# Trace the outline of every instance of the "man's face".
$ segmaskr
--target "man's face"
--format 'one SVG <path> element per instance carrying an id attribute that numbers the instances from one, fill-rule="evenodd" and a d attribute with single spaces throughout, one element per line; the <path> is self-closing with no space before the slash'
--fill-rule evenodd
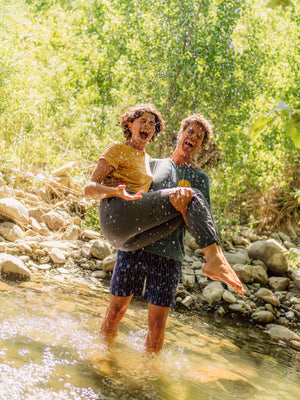
<path id="1" fill-rule="evenodd" d="M 136 148 L 142 150 L 145 148 L 146 144 L 150 142 L 153 137 L 155 133 L 155 123 L 156 123 L 154 115 L 152 113 L 144 112 L 140 117 L 136 119 L 132 122 L 128 122 L 128 126 L 131 131 L 131 136 L 129 140 L 132 145 Z"/>
<path id="2" fill-rule="evenodd" d="M 178 146 L 186 155 L 193 156 L 199 151 L 203 142 L 205 135 L 204 127 L 194 122 L 190 124 L 187 127 L 179 136 Z"/>

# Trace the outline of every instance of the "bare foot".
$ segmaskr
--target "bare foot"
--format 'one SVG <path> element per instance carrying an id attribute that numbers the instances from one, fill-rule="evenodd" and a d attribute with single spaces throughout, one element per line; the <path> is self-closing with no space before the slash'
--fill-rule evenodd
<path id="1" fill-rule="evenodd" d="M 207 261 L 203 268 L 203 273 L 212 279 L 219 281 L 223 281 L 231 290 L 235 291 L 238 295 L 243 296 L 246 291 L 243 286 L 240 280 L 235 272 L 229 264 L 224 255 L 221 248 L 215 243 L 203 249 L 203 251 Z"/>

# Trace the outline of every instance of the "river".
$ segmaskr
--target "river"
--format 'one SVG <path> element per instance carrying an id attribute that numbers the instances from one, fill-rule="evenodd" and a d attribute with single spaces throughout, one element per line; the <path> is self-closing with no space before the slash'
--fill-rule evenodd
<path id="1" fill-rule="evenodd" d="M 100 284 L 79 279 L 71 280 L 65 277 L 37 275 L 30 282 L 12 285 L 12 290 L 6 291 L 4 287 L 0 294 L 0 400 L 136 400 L 212 400 L 216 399 L 295 400 L 300 398 L 300 353 L 273 339 L 265 331 L 241 322 L 198 315 L 189 316 L 172 310 L 168 319 L 164 349 L 158 357 L 144 353 L 143 347 L 147 326 L 147 304 L 135 299 L 120 326 L 120 333 L 113 347 L 109 350 L 99 336 L 98 329 L 109 299 L 108 289 Z"/>

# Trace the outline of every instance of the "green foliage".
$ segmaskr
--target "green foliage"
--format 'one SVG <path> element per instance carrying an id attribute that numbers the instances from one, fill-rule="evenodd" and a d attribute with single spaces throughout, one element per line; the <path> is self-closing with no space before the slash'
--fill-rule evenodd
<path id="1" fill-rule="evenodd" d="M 83 226 L 87 229 L 92 229 L 95 231 L 100 231 L 99 220 L 99 205 L 98 201 L 96 205 L 96 203 L 90 206 L 87 211 L 85 215 L 84 222 L 85 220 L 85 226 Z"/>
<path id="2" fill-rule="evenodd" d="M 299 3 L 290 1 L 254 2 L 250 0 L 155 0 L 51 0 L 0 0 L 0 9 L 3 16 L 0 26 L 0 150 L 5 159 L 21 166 L 35 165 L 40 167 L 57 166 L 74 159 L 85 173 L 87 164 L 95 162 L 103 148 L 112 140 L 120 140 L 121 134 L 118 119 L 124 108 L 139 102 L 151 101 L 156 105 L 167 121 L 166 133 L 149 146 L 151 156 L 168 156 L 173 149 L 180 120 L 192 113 L 201 112 L 214 123 L 215 141 L 223 154 L 219 165 L 209 173 L 212 179 L 212 199 L 216 214 L 233 224 L 249 219 L 247 196 L 271 190 L 273 184 L 281 177 L 285 162 L 299 145 L 299 89 L 300 85 L 299 62 Z M 280 99 L 289 106 L 288 110 L 275 108 Z"/>

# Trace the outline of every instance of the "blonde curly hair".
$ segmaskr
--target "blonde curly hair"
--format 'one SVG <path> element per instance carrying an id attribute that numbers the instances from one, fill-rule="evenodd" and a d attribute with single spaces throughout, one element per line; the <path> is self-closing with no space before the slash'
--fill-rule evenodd
<path id="1" fill-rule="evenodd" d="M 152 142 L 158 134 L 163 132 L 164 127 L 165 123 L 160 113 L 153 104 L 149 103 L 144 103 L 133 107 L 128 108 L 123 114 L 120 118 L 121 127 L 123 131 L 123 136 L 127 141 L 131 136 L 131 132 L 128 126 L 128 122 L 132 122 L 136 119 L 140 117 L 144 113 L 150 113 L 154 115 L 155 119 L 155 133 L 151 139 Z"/>
<path id="2" fill-rule="evenodd" d="M 199 125 L 204 129 L 205 135 L 203 140 L 202 145 L 208 145 L 210 141 L 211 141 L 213 136 L 211 123 L 206 119 L 204 117 L 202 114 L 194 114 L 182 120 L 181 123 L 179 133 L 180 134 L 185 130 L 186 130 L 189 125 L 193 123 L 197 123 Z"/>

